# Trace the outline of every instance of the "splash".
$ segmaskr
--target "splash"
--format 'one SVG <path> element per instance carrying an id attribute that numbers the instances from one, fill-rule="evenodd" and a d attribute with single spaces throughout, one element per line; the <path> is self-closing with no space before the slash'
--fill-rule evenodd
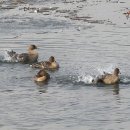
<path id="1" fill-rule="evenodd" d="M 113 64 L 106 67 L 104 67 L 100 68 L 102 67 L 97 68 L 97 72 L 94 73 L 96 74 L 91 75 L 87 75 L 83 74 L 80 76 L 78 76 L 78 78 L 77 82 L 82 82 L 86 84 L 93 84 L 97 83 L 97 79 L 101 77 L 100 76 L 104 75 L 104 71 L 106 73 L 113 73 L 113 71 L 116 67 L 117 68 L 119 67 L 117 65 L 113 65 Z M 120 83 L 118 84 L 130 84 L 130 76 L 126 75 L 122 75 L 122 74 L 118 77 L 120 77 Z"/>
<path id="2" fill-rule="evenodd" d="M 93 72 L 93 75 L 91 71 L 91 74 L 85 74 L 84 72 L 80 74 L 79 75 L 77 81 L 77 82 L 81 83 L 79 82 L 82 82 L 86 84 L 96 84 L 97 83 L 97 79 L 103 76 L 101 75 L 104 75 L 104 71 L 106 73 L 112 73 L 114 69 L 116 66 L 117 65 L 110 65 L 106 67 L 99 67 L 96 69 L 92 69 L 97 71 Z"/>
<path id="3" fill-rule="evenodd" d="M 130 84 L 130 77 L 128 76 L 121 76 L 120 81 L 121 84 Z"/>
<path id="4" fill-rule="evenodd" d="M 112 73 L 113 71 L 116 67 L 117 66 L 112 64 L 110 65 L 105 67 L 101 67 L 97 68 L 97 69 L 99 73 L 99 75 L 101 75 L 105 73 L 103 72 L 108 73 Z"/>
<path id="5" fill-rule="evenodd" d="M 6 63 L 10 62 L 14 62 L 14 63 L 19 61 L 15 60 L 13 60 L 8 53 L 8 51 L 13 51 L 9 49 L 7 50 L 1 50 L 0 53 L 0 62 L 6 62 Z"/>
<path id="6" fill-rule="evenodd" d="M 94 79 L 94 77 L 89 75 L 81 75 L 83 76 L 78 76 L 77 82 L 82 82 L 86 84 L 92 84 Z"/>

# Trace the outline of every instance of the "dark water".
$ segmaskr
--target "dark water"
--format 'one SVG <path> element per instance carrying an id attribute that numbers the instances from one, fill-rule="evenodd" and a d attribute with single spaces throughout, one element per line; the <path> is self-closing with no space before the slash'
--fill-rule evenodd
<path id="1" fill-rule="evenodd" d="M 129 10 L 129 0 L 121 1 L 122 0 L 117 1 L 113 0 L 109 1 L 103 0 L 42 0 L 4 0 L 0 2 L 0 83 L 0 130 L 80 130 L 128 130 L 130 126 L 130 61 L 130 42 L 130 19 L 123 14 Z M 5 50 L 9 50 L 12 49 L 20 53 L 24 51 L 25 53 L 29 44 L 35 44 L 38 46 L 39 56 L 39 61 L 48 59 L 51 55 L 55 56 L 60 65 L 60 70 L 53 72 L 49 72 L 51 78 L 48 84 L 37 84 L 33 82 L 33 77 L 39 71 L 36 69 L 32 69 L 28 64 L 10 63 Z M 117 86 L 96 86 L 91 83 L 92 78 L 102 73 L 103 71 L 112 72 L 115 67 L 119 67 L 121 72 L 121 83 Z M 35 11 L 39 8 L 38 12 Z"/>

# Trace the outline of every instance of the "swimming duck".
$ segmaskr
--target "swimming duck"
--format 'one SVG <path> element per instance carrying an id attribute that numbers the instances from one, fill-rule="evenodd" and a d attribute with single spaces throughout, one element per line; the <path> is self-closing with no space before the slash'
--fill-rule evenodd
<path id="1" fill-rule="evenodd" d="M 50 75 L 43 69 L 42 69 L 35 75 L 34 80 L 34 81 L 39 82 L 44 82 L 50 79 Z"/>
<path id="2" fill-rule="evenodd" d="M 115 68 L 114 72 L 112 74 L 106 73 L 104 71 L 104 75 L 103 75 L 100 77 L 98 77 L 97 82 L 98 83 L 103 83 L 109 85 L 115 84 L 119 83 L 120 80 L 119 75 L 120 71 L 119 68 Z"/>
<path id="3" fill-rule="evenodd" d="M 8 54 L 11 58 L 11 60 L 20 62 L 21 63 L 33 63 L 37 62 L 38 58 L 38 52 L 36 51 L 37 47 L 36 45 L 30 45 L 28 48 L 28 53 L 23 53 L 19 54 L 13 51 L 9 51 L 7 52 Z"/>
<path id="4" fill-rule="evenodd" d="M 55 56 L 51 56 L 49 59 L 49 61 L 45 61 L 32 64 L 31 67 L 36 68 L 48 69 L 52 70 L 50 69 L 58 69 L 59 67 L 59 65 L 56 61 L 54 57 Z"/>

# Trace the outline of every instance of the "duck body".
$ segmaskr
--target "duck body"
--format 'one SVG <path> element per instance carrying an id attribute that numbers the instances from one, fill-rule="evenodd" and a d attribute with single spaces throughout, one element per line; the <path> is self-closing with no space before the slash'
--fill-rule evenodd
<path id="1" fill-rule="evenodd" d="M 116 76 L 112 74 L 108 74 L 106 75 L 105 75 L 101 78 L 103 79 L 98 79 L 98 82 L 100 82 L 108 85 L 115 84 L 119 82 L 119 77 Z"/>
<path id="2" fill-rule="evenodd" d="M 98 77 L 96 82 L 99 83 L 103 83 L 107 85 L 118 84 L 120 80 L 118 73 L 119 75 L 119 70 L 117 67 L 112 74 L 106 73 L 103 75 L 99 77 Z"/>
<path id="3" fill-rule="evenodd" d="M 44 82 L 49 80 L 50 79 L 50 75 L 43 69 L 41 69 L 37 74 L 36 76 L 35 74 L 34 81 L 39 82 Z"/>
<path id="4" fill-rule="evenodd" d="M 47 69 L 51 70 L 52 69 L 58 69 L 59 68 L 59 64 L 56 62 L 54 57 L 52 55 L 49 59 L 49 61 L 44 61 L 32 64 L 31 67 L 34 68 Z"/>
<path id="5" fill-rule="evenodd" d="M 23 54 L 18 54 L 17 58 L 18 62 L 22 63 L 26 63 L 24 64 L 29 63 L 33 63 L 37 62 L 38 56 L 38 54 L 34 54 L 22 53 Z"/>

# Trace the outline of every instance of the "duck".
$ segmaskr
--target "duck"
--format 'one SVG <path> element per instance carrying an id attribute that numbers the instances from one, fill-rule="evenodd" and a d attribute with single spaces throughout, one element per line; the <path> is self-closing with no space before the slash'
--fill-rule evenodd
<path id="1" fill-rule="evenodd" d="M 50 79 L 50 75 L 43 69 L 42 69 L 35 75 L 34 80 L 36 82 L 44 82 L 49 80 Z"/>
<path id="2" fill-rule="evenodd" d="M 23 53 L 18 55 L 17 58 L 19 62 L 24 63 L 33 63 L 37 62 L 38 58 L 38 53 L 36 49 L 37 49 L 37 46 L 35 45 L 30 45 L 28 48 L 28 53 Z"/>
<path id="3" fill-rule="evenodd" d="M 49 60 L 48 61 L 44 61 L 32 64 L 31 67 L 34 68 L 47 69 L 52 70 L 60 68 L 59 67 L 59 65 L 56 61 L 54 56 L 50 56 Z"/>
<path id="4" fill-rule="evenodd" d="M 29 63 L 31 63 L 29 64 L 37 62 L 38 58 L 38 53 L 36 49 L 37 49 L 37 46 L 35 45 L 29 45 L 28 50 L 28 52 L 27 53 L 23 53 L 19 54 L 12 50 L 13 51 L 9 51 L 7 52 L 10 57 L 12 61 L 16 61 L 22 63 L 26 63 L 24 64 Z"/>
<path id="5" fill-rule="evenodd" d="M 119 75 L 120 71 L 119 68 L 115 68 L 112 74 L 104 72 L 104 75 L 103 75 L 99 77 L 98 77 L 96 82 L 98 83 L 102 83 L 108 85 L 118 84 L 120 80 Z"/>

